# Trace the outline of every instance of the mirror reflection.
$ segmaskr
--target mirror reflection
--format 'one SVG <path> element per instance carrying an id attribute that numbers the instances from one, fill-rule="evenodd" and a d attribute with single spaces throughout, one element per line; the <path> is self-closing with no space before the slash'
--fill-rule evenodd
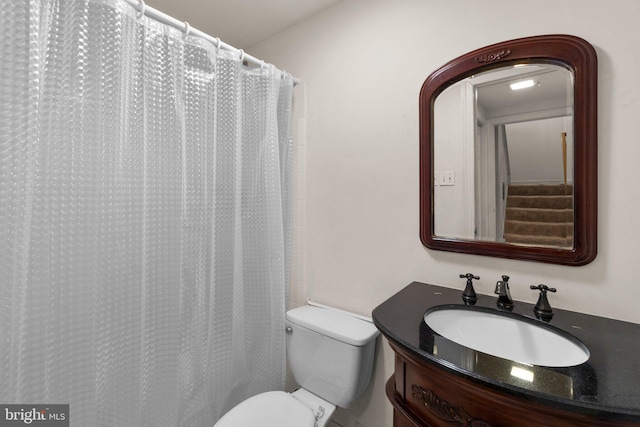
<path id="1" fill-rule="evenodd" d="M 573 191 L 574 169 L 574 126 L 573 73 L 563 66 L 546 63 L 528 63 L 524 65 L 511 65 L 474 75 L 449 86 L 436 97 L 433 107 L 433 159 L 434 235 L 439 237 L 507 243 L 530 246 L 569 249 L 574 248 L 574 202 Z"/>

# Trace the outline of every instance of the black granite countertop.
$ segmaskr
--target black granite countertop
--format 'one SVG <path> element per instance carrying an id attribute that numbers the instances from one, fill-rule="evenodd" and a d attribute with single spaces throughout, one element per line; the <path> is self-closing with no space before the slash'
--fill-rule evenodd
<path id="1" fill-rule="evenodd" d="M 386 338 L 425 361 L 437 364 L 449 371 L 506 393 L 544 404 L 592 415 L 606 416 L 640 422 L 640 325 L 611 319 L 554 308 L 554 316 L 549 324 L 569 333 L 583 342 L 590 351 L 590 358 L 583 364 L 567 368 L 555 368 L 525 365 L 476 351 L 450 341 L 433 332 L 424 322 L 424 314 L 430 308 L 442 305 L 463 305 L 460 290 L 413 282 L 374 309 L 372 315 L 375 324 Z M 522 366 L 534 374 L 534 381 L 522 380 L 509 374 L 513 366 Z M 532 304 L 516 301 L 513 312 L 535 319 Z M 478 295 L 477 307 L 496 308 L 496 298 L 484 295 Z M 548 297 L 553 307 L 553 294 Z"/>

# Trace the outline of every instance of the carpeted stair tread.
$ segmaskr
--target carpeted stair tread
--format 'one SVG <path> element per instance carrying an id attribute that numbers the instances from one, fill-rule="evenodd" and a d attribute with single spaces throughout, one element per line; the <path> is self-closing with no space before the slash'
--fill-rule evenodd
<path id="1" fill-rule="evenodd" d="M 573 185 L 555 184 L 538 184 L 534 185 L 528 184 L 513 184 L 509 186 L 509 195 L 534 195 L 538 196 L 545 195 L 573 195 Z"/>
<path id="2" fill-rule="evenodd" d="M 573 223 L 555 222 L 538 222 L 522 221 L 506 220 L 504 232 L 505 234 L 536 235 L 534 236 L 559 237 L 573 236 Z"/>
<path id="3" fill-rule="evenodd" d="M 513 235 L 504 234 L 505 241 L 509 242 L 534 246 L 547 246 L 552 247 L 573 248 L 573 241 L 572 237 L 566 238 L 550 236 L 521 235 L 515 234 Z"/>
<path id="4" fill-rule="evenodd" d="M 556 195 L 544 196 L 528 195 L 524 196 L 520 195 L 513 195 L 509 194 L 507 198 L 507 208 L 512 207 L 534 208 L 543 209 L 571 209 L 573 202 L 573 195 Z"/>
<path id="5" fill-rule="evenodd" d="M 510 207 L 506 209 L 506 220 L 532 221 L 535 222 L 573 222 L 573 213 L 572 209 L 551 209 L 529 208 L 512 208 Z"/>

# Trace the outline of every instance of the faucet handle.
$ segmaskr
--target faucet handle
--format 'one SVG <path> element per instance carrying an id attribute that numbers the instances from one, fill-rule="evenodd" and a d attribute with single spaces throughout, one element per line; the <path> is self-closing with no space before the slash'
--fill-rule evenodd
<path id="1" fill-rule="evenodd" d="M 465 290 L 463 291 L 462 298 L 465 305 L 474 305 L 477 301 L 477 296 L 474 289 L 472 280 L 478 280 L 481 278 L 478 276 L 476 276 L 471 273 L 464 274 L 460 274 L 459 277 L 467 279 Z"/>
<path id="2" fill-rule="evenodd" d="M 543 284 L 538 284 L 540 285 L 532 285 L 531 284 L 530 289 L 535 290 L 540 290 L 541 294 L 545 294 L 546 296 L 547 291 L 556 293 L 558 291 L 554 288 L 551 288 Z"/>
<path id="3" fill-rule="evenodd" d="M 509 282 L 507 281 L 511 278 L 510 277 L 506 275 L 503 275 L 501 276 L 503 281 L 505 282 Z"/>
<path id="4" fill-rule="evenodd" d="M 533 311 L 537 318 L 547 322 L 551 320 L 553 316 L 553 311 L 548 301 L 547 292 L 554 292 L 558 291 L 554 288 L 551 288 L 543 284 L 536 285 L 530 285 L 530 289 L 535 290 L 539 290 L 540 292 L 539 298 L 535 306 Z"/>

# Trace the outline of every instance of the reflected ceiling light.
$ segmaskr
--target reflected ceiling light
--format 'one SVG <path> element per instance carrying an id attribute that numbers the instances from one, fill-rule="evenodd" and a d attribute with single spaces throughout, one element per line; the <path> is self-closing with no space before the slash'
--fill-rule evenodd
<path id="1" fill-rule="evenodd" d="M 513 366 L 511 370 L 511 375 L 529 382 L 533 382 L 534 377 L 534 373 L 531 371 L 521 368 L 514 366 Z"/>
<path id="2" fill-rule="evenodd" d="M 518 90 L 533 87 L 535 84 L 534 80 L 525 80 L 523 81 L 515 82 L 510 84 L 510 86 L 511 90 Z"/>

